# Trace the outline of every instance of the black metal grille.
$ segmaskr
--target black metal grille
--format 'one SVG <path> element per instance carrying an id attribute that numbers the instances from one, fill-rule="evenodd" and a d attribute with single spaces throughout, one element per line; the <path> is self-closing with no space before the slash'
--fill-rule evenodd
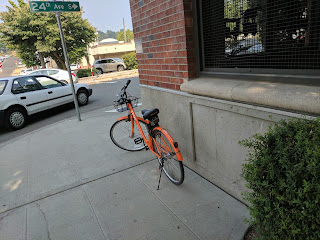
<path id="1" fill-rule="evenodd" d="M 320 0 L 201 0 L 201 12 L 202 46 L 204 58 L 204 68 L 258 68 L 281 69 L 320 69 Z"/>

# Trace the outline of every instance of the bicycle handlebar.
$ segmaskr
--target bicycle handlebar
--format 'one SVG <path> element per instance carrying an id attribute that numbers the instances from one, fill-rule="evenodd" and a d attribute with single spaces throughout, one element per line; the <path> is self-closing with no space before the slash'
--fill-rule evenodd
<path id="1" fill-rule="evenodd" d="M 131 82 L 130 78 L 128 81 L 127 79 L 127 82 L 123 88 L 121 90 L 125 91 L 130 83 L 131 83 Z"/>

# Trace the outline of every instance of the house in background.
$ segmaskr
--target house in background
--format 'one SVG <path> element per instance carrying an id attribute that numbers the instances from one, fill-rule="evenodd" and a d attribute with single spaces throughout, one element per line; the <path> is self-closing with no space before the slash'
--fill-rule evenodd
<path id="1" fill-rule="evenodd" d="M 99 42 L 95 42 L 90 44 L 87 50 L 88 54 L 88 61 L 86 57 L 82 58 L 81 62 L 81 66 L 85 68 L 91 66 L 89 65 L 93 65 L 94 61 L 105 58 L 118 58 L 122 59 L 124 54 L 132 52 L 135 52 L 135 44 L 134 40 L 129 41 L 131 42 L 124 43 L 123 41 L 119 41 L 115 39 L 110 38 L 106 39 L 103 39 L 103 40 Z M 89 64 L 88 62 L 89 59 Z"/>
<path id="2" fill-rule="evenodd" d="M 230 1 L 220 0 L 130 0 L 131 13 L 135 40 L 141 90 L 142 101 L 145 109 L 156 107 L 160 109 L 161 126 L 168 129 L 178 143 L 184 158 L 184 164 L 238 199 L 243 200 L 241 194 L 245 189 L 241 176 L 243 162 L 246 156 L 247 150 L 239 146 L 238 141 L 249 137 L 258 132 L 264 132 L 271 122 L 286 118 L 306 116 L 320 116 L 320 0 L 251 1 L 247 0 Z"/>

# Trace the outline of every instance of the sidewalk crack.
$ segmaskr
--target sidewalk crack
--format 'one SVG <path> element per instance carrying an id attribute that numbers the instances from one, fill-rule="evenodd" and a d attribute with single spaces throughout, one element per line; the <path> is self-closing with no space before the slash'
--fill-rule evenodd
<path id="1" fill-rule="evenodd" d="M 37 202 L 36 204 L 43 216 L 45 220 L 46 225 L 47 235 L 49 240 L 52 240 L 50 235 L 48 221 L 44 212 L 41 208 L 39 204 Z"/>
<path id="2" fill-rule="evenodd" d="M 15 211 L 13 210 L 7 213 L 7 214 L 0 218 L 0 223 L 1 221 L 1 220 L 8 216 L 9 215 L 13 212 Z"/>

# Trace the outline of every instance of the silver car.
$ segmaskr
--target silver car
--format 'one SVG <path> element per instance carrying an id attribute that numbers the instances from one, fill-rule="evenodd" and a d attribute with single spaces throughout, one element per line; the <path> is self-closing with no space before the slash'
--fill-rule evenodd
<path id="1" fill-rule="evenodd" d="M 104 59 L 96 60 L 93 65 L 93 68 L 97 70 L 98 72 L 98 74 L 102 74 L 105 72 L 118 71 L 122 71 L 126 69 L 126 66 L 122 60 L 118 58 L 106 58 Z"/>

